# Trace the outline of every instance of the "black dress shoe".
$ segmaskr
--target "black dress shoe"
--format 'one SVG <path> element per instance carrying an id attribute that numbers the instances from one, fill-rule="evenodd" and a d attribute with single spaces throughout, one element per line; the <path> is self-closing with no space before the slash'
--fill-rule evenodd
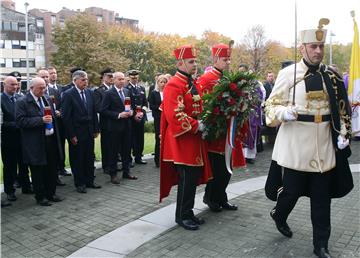
<path id="1" fill-rule="evenodd" d="M 87 191 L 85 187 L 86 186 L 78 186 L 77 188 L 76 186 L 76 191 L 79 193 L 87 193 Z"/>
<path id="2" fill-rule="evenodd" d="M 289 238 L 291 238 L 293 234 L 290 228 L 286 222 L 285 223 L 281 223 L 277 222 L 275 218 L 274 217 L 274 212 L 273 209 L 270 213 L 271 218 L 273 219 L 279 232 L 285 236 Z"/>
<path id="3" fill-rule="evenodd" d="M 10 201 L 16 201 L 17 199 L 17 198 L 14 193 L 10 193 L 12 194 L 7 194 L 7 200 Z"/>
<path id="4" fill-rule="evenodd" d="M 87 184 L 86 186 L 87 188 L 100 189 L 101 187 L 101 186 L 95 183 L 91 183 L 93 184 Z"/>
<path id="5" fill-rule="evenodd" d="M 246 163 L 250 164 L 254 164 L 255 162 L 255 160 L 253 159 L 246 158 Z"/>
<path id="6" fill-rule="evenodd" d="M 321 248 L 315 248 L 313 252 L 314 252 L 314 254 L 320 258 L 331 258 L 331 257 L 327 248 L 323 247 Z"/>
<path id="7" fill-rule="evenodd" d="M 66 184 L 61 181 L 60 178 L 57 178 L 56 183 L 57 186 L 65 186 Z"/>
<path id="8" fill-rule="evenodd" d="M 14 186 L 16 188 L 21 188 L 21 184 L 17 181 L 15 181 Z"/>
<path id="9" fill-rule="evenodd" d="M 229 203 L 229 202 L 225 202 L 227 203 L 221 204 L 221 207 L 226 210 L 236 210 L 239 208 L 235 205 Z"/>
<path id="10" fill-rule="evenodd" d="M 135 180 L 139 179 L 135 176 L 134 176 L 127 174 L 123 174 L 123 178 L 126 179 Z"/>
<path id="11" fill-rule="evenodd" d="M 54 202 L 60 202 L 64 200 L 65 199 L 56 195 L 52 195 L 54 196 L 47 198 L 49 201 Z"/>
<path id="12" fill-rule="evenodd" d="M 205 220 L 202 218 L 196 217 L 194 214 L 190 219 L 196 223 L 196 224 L 201 225 L 205 223 Z"/>
<path id="13" fill-rule="evenodd" d="M 37 200 L 37 204 L 39 204 L 41 206 L 51 206 L 52 204 L 47 201 L 49 200 L 43 199 L 39 200 Z"/>
<path id="14" fill-rule="evenodd" d="M 141 159 L 139 160 L 135 160 L 135 163 L 138 164 L 147 164 L 147 161 Z"/>
<path id="15" fill-rule="evenodd" d="M 33 190 L 30 188 L 28 189 L 23 189 L 22 192 L 24 194 L 34 194 Z"/>
<path id="16" fill-rule="evenodd" d="M 211 211 L 216 212 L 221 212 L 222 210 L 221 206 L 219 204 L 212 202 L 205 198 L 204 197 L 203 201 L 206 205 L 207 203 L 207 205 Z"/>
<path id="17" fill-rule="evenodd" d="M 193 220 L 189 219 L 184 219 L 186 220 L 180 220 L 175 222 L 182 227 L 187 230 L 198 230 L 199 228 L 199 224 L 195 223 Z"/>
<path id="18" fill-rule="evenodd" d="M 12 205 L 11 202 L 8 201 L 4 199 L 5 200 L 1 200 L 1 207 L 7 207 Z"/>

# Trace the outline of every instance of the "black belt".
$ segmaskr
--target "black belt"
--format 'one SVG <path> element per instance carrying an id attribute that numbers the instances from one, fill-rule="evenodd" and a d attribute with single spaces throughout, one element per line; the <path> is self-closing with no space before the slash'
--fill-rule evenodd
<path id="1" fill-rule="evenodd" d="M 329 121 L 331 120 L 331 116 L 330 114 L 326 115 L 306 115 L 298 114 L 297 121 L 310 122 L 320 123 L 321 122 Z"/>

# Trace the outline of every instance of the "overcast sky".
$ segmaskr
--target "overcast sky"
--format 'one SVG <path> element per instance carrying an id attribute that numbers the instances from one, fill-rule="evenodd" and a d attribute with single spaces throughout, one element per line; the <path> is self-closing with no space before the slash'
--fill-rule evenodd
<path id="1" fill-rule="evenodd" d="M 164 33 L 176 33 L 182 36 L 193 35 L 200 37 L 205 30 L 215 31 L 232 38 L 237 42 L 241 41 L 247 30 L 254 25 L 260 24 L 264 26 L 267 39 L 279 41 L 289 47 L 294 41 L 294 13 L 295 0 L 206 0 L 183 0 L 179 1 L 169 0 L 88 0 L 75 1 L 71 0 L 28 0 L 29 9 L 39 8 L 57 12 L 63 7 L 76 10 L 94 6 L 116 11 L 122 17 L 140 20 L 138 25 L 146 31 L 152 31 Z M 297 0 L 298 30 L 317 27 L 319 18 L 325 17 L 330 19 L 330 23 L 326 28 L 336 34 L 332 38 L 332 43 L 348 43 L 353 41 L 353 22 L 350 14 L 350 10 L 355 10 L 358 25 L 360 21 L 360 0 Z M 24 0 L 15 0 L 17 11 L 24 12 Z"/>

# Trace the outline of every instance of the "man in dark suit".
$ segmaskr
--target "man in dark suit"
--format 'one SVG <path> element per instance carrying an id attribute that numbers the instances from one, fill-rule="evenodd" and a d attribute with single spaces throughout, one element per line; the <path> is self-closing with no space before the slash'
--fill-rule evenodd
<path id="1" fill-rule="evenodd" d="M 16 201 L 15 191 L 14 184 L 16 179 L 17 173 L 17 167 L 20 162 L 21 156 L 21 152 L 20 131 L 15 122 L 15 102 L 20 96 L 15 93 L 18 83 L 15 77 L 9 76 L 4 79 L 4 90 L 1 94 L 1 107 L 3 122 L 1 125 L 1 153 L 3 164 L 4 191 L 7 195 L 7 200 L 12 201 Z"/>
<path id="2" fill-rule="evenodd" d="M 66 170 L 65 167 L 65 135 L 65 129 L 63 125 L 63 122 L 61 117 L 61 99 L 60 97 L 63 90 L 65 89 L 63 85 L 57 83 L 57 71 L 55 67 L 48 67 L 47 69 L 49 73 L 49 81 L 48 85 L 50 96 L 54 96 L 55 97 L 55 101 L 56 109 L 59 112 L 60 116 L 57 116 L 57 120 L 59 129 L 60 139 L 63 152 L 62 155 L 63 159 L 59 160 L 58 169 L 58 174 L 64 176 L 71 176 L 71 173 Z M 58 91 L 58 94 L 55 94 L 55 92 L 49 89 L 53 89 Z"/>
<path id="3" fill-rule="evenodd" d="M 105 92 L 110 89 L 113 83 L 113 76 L 114 70 L 111 68 L 105 68 L 101 73 L 102 84 L 97 88 L 94 91 L 95 104 L 96 112 L 100 114 L 99 121 L 101 136 L 100 140 L 101 148 L 102 166 L 104 173 L 109 174 L 109 166 L 108 162 L 109 158 L 109 150 L 113 144 L 109 136 L 110 135 L 109 131 L 107 127 L 108 123 L 106 122 L 107 117 L 105 117 L 100 113 L 101 105 Z"/>
<path id="4" fill-rule="evenodd" d="M 93 188 L 102 188 L 94 182 L 94 160 L 93 156 L 94 150 L 94 138 L 98 137 L 99 131 L 98 118 L 95 108 L 93 92 L 86 88 L 88 84 L 88 80 L 87 73 L 83 71 L 75 71 L 72 76 L 73 82 L 75 86 L 63 93 L 62 100 L 62 112 L 63 120 L 69 145 L 69 153 L 71 169 L 74 177 L 74 181 L 77 192 L 82 193 L 86 193 L 86 187 Z"/>
<path id="5" fill-rule="evenodd" d="M 132 121 L 132 128 L 131 145 L 132 153 L 135 158 L 135 163 L 140 164 L 146 164 L 147 162 L 142 159 L 142 154 L 144 147 L 144 124 L 147 119 L 146 117 L 147 101 L 145 93 L 145 88 L 138 84 L 139 76 L 139 71 L 135 70 L 129 70 L 128 73 L 130 79 L 129 84 L 125 87 L 130 91 L 131 99 L 131 106 L 134 111 L 134 115 Z"/>
<path id="6" fill-rule="evenodd" d="M 85 71 L 85 69 L 81 67 L 74 67 L 69 70 L 70 74 L 70 77 L 71 81 L 66 85 L 62 87 L 62 89 L 60 93 L 61 93 L 61 98 L 63 94 L 66 90 L 67 90 L 72 88 L 74 85 L 73 80 L 72 82 L 72 76 L 74 72 L 79 71 Z"/>
<path id="7" fill-rule="evenodd" d="M 47 69 L 41 69 L 39 70 L 38 71 L 37 76 L 41 78 L 45 81 L 46 87 L 44 93 L 47 96 L 51 98 L 54 107 L 57 123 L 57 125 L 61 116 L 60 109 L 60 94 L 58 90 L 53 88 L 49 87 L 49 73 Z M 56 182 L 57 186 L 65 186 L 65 183 L 62 182 L 60 178 L 58 173 Z M 57 161 L 57 170 L 58 172 L 58 167 L 60 160 L 59 158 Z M 60 133 L 59 131 L 59 135 L 60 137 Z"/>
<path id="8" fill-rule="evenodd" d="M 22 187 L 22 193 L 28 194 L 32 194 L 33 193 L 29 175 L 29 169 L 27 165 L 23 164 L 22 160 L 23 160 L 21 156 L 20 163 L 18 164 L 18 168 L 17 177 L 15 182 L 15 186 L 18 188 Z M 16 91 L 15 92 L 19 97 L 24 96 L 24 94 L 21 90 L 21 77 L 22 79 L 21 73 L 17 71 L 14 71 L 10 73 L 9 72 L 8 76 L 12 76 L 16 78 L 18 83 L 16 87 Z M 22 153 L 21 151 L 20 149 L 20 153 Z M 20 133 L 19 136 L 20 138 Z"/>
<path id="9" fill-rule="evenodd" d="M 130 145 L 130 139 L 129 139 L 131 127 L 131 121 L 133 113 L 129 106 L 125 106 L 125 99 L 126 97 L 130 98 L 130 93 L 124 86 L 125 82 L 125 78 L 124 74 L 120 72 L 116 72 L 114 75 L 114 87 L 105 92 L 101 109 L 101 115 L 106 118 L 107 128 L 109 135 L 109 139 L 111 139 L 111 143 L 108 150 L 108 157 L 107 164 L 109 164 L 109 171 L 111 178 L 111 182 L 114 184 L 119 184 L 119 180 L 117 176 L 117 163 L 119 148 L 120 146 L 120 151 L 122 162 L 123 178 L 131 179 L 135 180 L 137 177 L 130 175 L 129 167 Z"/>
<path id="10" fill-rule="evenodd" d="M 56 168 L 58 155 L 61 155 L 59 140 L 59 136 L 57 132 L 57 126 L 55 118 L 55 112 L 52 101 L 49 97 L 44 95 L 44 91 L 46 87 L 45 81 L 41 78 L 37 77 L 30 82 L 30 91 L 23 97 L 16 102 L 15 115 L 16 113 L 16 123 L 20 128 L 23 147 L 22 149 L 23 153 L 24 163 L 29 165 L 31 170 L 35 196 L 38 204 L 42 206 L 50 206 L 49 201 L 58 202 L 64 200 L 56 195 L 56 178 L 57 174 Z M 46 109 L 48 108 L 51 114 L 47 114 Z"/>

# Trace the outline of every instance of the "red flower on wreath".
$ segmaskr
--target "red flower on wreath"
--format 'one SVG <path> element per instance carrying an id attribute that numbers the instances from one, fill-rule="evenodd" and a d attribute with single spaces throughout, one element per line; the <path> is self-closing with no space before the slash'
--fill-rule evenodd
<path id="1" fill-rule="evenodd" d="M 220 114 L 220 110 L 218 106 L 214 107 L 213 113 L 216 115 L 219 115 Z"/>
<path id="2" fill-rule="evenodd" d="M 218 95 L 217 98 L 220 102 L 223 98 L 222 95 L 222 94 L 220 95 Z"/>
<path id="3" fill-rule="evenodd" d="M 241 90 L 237 90 L 236 93 L 237 96 L 239 97 L 244 96 L 244 94 Z"/>
<path id="4" fill-rule="evenodd" d="M 232 91 L 236 91 L 237 89 L 237 84 L 235 83 L 231 83 L 230 82 L 229 87 Z"/>
<path id="5" fill-rule="evenodd" d="M 236 100 L 233 98 L 232 97 L 229 101 L 229 105 L 232 106 L 236 104 Z"/>

